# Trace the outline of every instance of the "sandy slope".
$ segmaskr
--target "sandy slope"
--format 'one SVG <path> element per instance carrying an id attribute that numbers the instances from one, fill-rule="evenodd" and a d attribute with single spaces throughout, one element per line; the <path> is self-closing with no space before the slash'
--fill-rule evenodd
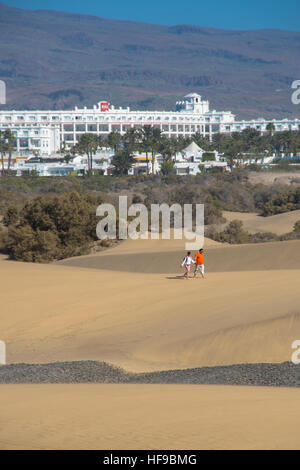
<path id="1" fill-rule="evenodd" d="M 300 417 L 299 399 L 300 393 L 299 389 L 281 389 L 240 387 L 177 385 L 166 386 L 156 385 L 58 385 L 13 386 L 1 385 L 0 414 L 1 418 L 0 449 L 181 449 L 300 449 L 299 423 Z"/>
<path id="2" fill-rule="evenodd" d="M 39 265 L 11 262 L 0 257 L 1 339 L 7 342 L 7 362 L 44 362 L 91 359 L 104 360 L 135 371 L 253 362 L 282 362 L 291 359 L 291 342 L 300 337 L 300 241 L 253 246 L 206 246 L 206 261 L 209 272 L 207 280 L 192 280 L 188 282 L 179 278 L 178 260 L 182 257 L 182 244 L 164 247 L 159 243 L 127 242 L 105 253 L 66 262 L 70 264 L 83 263 L 84 268 L 60 264 Z M 142 385 L 53 385 L 15 386 L 1 385 L 0 390 L 0 449 L 37 448 L 171 449 L 188 448 L 226 449 L 235 448 L 300 448 L 298 426 L 300 415 L 298 389 L 284 389 L 212 386 Z M 86 269 L 99 266 L 107 269 Z"/>
<path id="3" fill-rule="evenodd" d="M 90 359 L 105 360 L 134 371 L 227 364 L 246 362 L 282 362 L 291 358 L 291 341 L 300 338 L 300 270 L 289 270 L 251 271 L 224 273 L 210 273 L 207 280 L 200 279 L 187 281 L 178 278 L 179 269 L 177 264 L 172 275 L 127 273 L 74 268 L 57 265 L 35 265 L 2 261 L 0 265 L 1 325 L 1 339 L 7 342 L 8 362 L 49 362 L 61 360 L 79 360 Z M 294 251 L 292 247 L 287 259 L 294 268 Z M 226 247 L 232 251 L 231 258 L 237 262 L 234 253 L 237 247 Z M 221 253 L 222 248 L 211 251 Z M 132 255 L 132 264 L 137 256 Z"/>
<path id="4" fill-rule="evenodd" d="M 300 174 L 297 170 L 293 172 L 286 172 L 282 171 L 280 172 L 276 171 L 272 172 L 250 172 L 249 178 L 249 182 L 253 184 L 257 184 L 274 185 L 272 184 L 281 185 L 295 185 L 300 183 Z"/>
<path id="5" fill-rule="evenodd" d="M 172 249 L 163 249 L 161 245 L 155 241 L 138 241 L 134 252 L 134 241 L 128 240 L 116 248 L 98 254 L 67 259 L 59 262 L 58 265 L 98 269 L 122 272 L 164 274 L 162 273 L 173 274 L 178 272 L 178 267 L 186 251 L 182 242 L 176 245 L 174 241 L 170 242 Z M 247 271 L 274 270 L 289 270 L 300 269 L 300 240 L 246 245 L 223 245 L 210 241 L 204 245 L 206 254 L 205 263 L 207 271 L 211 273 L 222 272 Z M 160 244 L 168 243 L 164 241 Z"/>
<path id="6" fill-rule="evenodd" d="M 244 227 L 244 229 L 251 233 L 262 232 L 272 232 L 278 235 L 281 235 L 292 231 L 295 223 L 300 220 L 300 210 L 289 212 L 268 217 L 263 217 L 253 213 L 249 213 L 229 212 L 225 211 L 223 214 L 226 219 L 229 222 L 233 220 L 242 220 Z"/>

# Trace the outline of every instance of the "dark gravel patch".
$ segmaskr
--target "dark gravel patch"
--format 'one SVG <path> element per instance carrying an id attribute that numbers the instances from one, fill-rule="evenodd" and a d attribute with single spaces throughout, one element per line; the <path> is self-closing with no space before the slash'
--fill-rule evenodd
<path id="1" fill-rule="evenodd" d="M 227 366 L 206 367 L 180 370 L 171 370 L 148 373 L 133 374 L 104 362 L 90 361 L 79 361 L 77 362 L 67 362 L 44 364 L 13 364 L 0 367 L 0 384 L 7 384 L 68 383 L 126 383 L 149 384 L 209 384 L 286 387 L 300 387 L 300 367 L 288 362 L 277 364 L 242 364 Z"/>
<path id="2" fill-rule="evenodd" d="M 75 362 L 65 362 L 45 364 L 15 364 L 0 366 L 0 384 L 19 383 L 96 383 L 122 383 L 127 381 L 128 374 L 121 369 L 104 362 L 90 361 L 79 361 Z"/>
<path id="3" fill-rule="evenodd" d="M 273 386 L 300 387 L 300 367 L 288 362 L 279 364 L 242 364 L 226 366 L 206 367 L 182 370 L 173 370 L 140 374 L 135 378 L 135 382 L 140 383 L 154 383 L 177 384 L 183 383 L 188 384 L 213 384 L 236 385 Z"/>

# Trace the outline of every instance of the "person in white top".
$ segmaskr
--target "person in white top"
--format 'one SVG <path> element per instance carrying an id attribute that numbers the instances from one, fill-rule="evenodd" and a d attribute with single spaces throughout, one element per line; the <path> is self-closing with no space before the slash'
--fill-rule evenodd
<path id="1" fill-rule="evenodd" d="M 192 263 L 193 264 L 195 264 L 195 262 L 191 256 L 191 252 L 188 252 L 186 256 L 185 256 L 181 265 L 183 267 L 185 267 L 186 271 L 183 277 L 185 277 L 188 281 Z"/>

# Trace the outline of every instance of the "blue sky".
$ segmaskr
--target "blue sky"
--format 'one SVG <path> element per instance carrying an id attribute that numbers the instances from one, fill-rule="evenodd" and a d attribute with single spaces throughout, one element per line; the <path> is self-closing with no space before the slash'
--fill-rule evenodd
<path id="1" fill-rule="evenodd" d="M 229 29 L 251 29 L 276 28 L 296 31 L 300 31 L 300 0 L 169 0 L 115 0 L 111 1 L 105 0 L 0 0 L 7 5 L 27 9 L 49 9 L 88 14 L 110 18 L 123 19 L 168 25 L 181 24 L 192 24 L 196 25 Z"/>

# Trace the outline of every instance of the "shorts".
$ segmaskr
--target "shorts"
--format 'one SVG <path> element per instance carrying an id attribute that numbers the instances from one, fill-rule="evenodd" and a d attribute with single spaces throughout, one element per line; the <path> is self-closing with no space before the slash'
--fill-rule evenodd
<path id="1" fill-rule="evenodd" d="M 191 268 L 191 266 L 190 265 L 186 265 L 185 267 L 187 272 L 190 272 Z"/>
<path id="2" fill-rule="evenodd" d="M 198 271 L 199 272 L 203 275 L 204 275 L 204 264 L 200 264 L 202 265 L 196 265 L 195 268 L 195 275 Z"/>

